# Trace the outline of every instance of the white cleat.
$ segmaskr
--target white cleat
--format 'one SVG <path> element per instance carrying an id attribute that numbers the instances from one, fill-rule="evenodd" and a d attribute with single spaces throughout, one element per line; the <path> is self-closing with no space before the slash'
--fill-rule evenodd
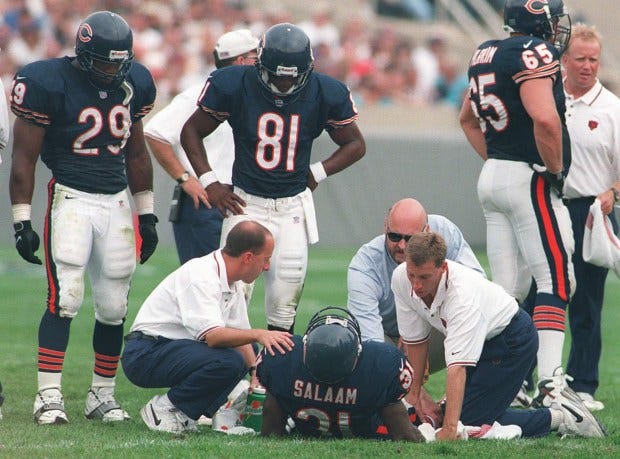
<path id="1" fill-rule="evenodd" d="M 562 411 L 563 419 L 557 431 L 564 436 L 576 436 L 590 438 L 604 438 L 607 434 L 606 430 L 602 424 L 590 412 L 577 395 L 570 389 L 566 389 L 554 398 L 549 409 Z"/>
<path id="2" fill-rule="evenodd" d="M 114 387 L 97 387 L 90 388 L 87 394 L 84 413 L 87 419 L 96 419 L 105 422 L 118 422 L 131 419 L 129 415 L 116 400 L 114 396 Z"/>
<path id="3" fill-rule="evenodd" d="M 593 396 L 586 392 L 577 392 L 577 394 L 581 399 L 590 412 L 593 412 L 602 410 L 606 407 L 601 401 L 595 400 Z"/>
<path id="4" fill-rule="evenodd" d="M 534 408 L 549 408 L 556 397 L 560 395 L 563 391 L 568 390 L 567 394 L 571 395 L 570 399 L 580 399 L 573 390 L 569 388 L 568 384 L 573 378 L 568 375 L 564 374 L 562 367 L 559 367 L 554 371 L 553 376 L 539 380 L 531 405 Z"/>
<path id="5" fill-rule="evenodd" d="M 509 407 L 516 408 L 529 408 L 531 404 L 533 399 L 527 393 L 527 388 L 528 384 L 525 380 L 515 398 Z"/>
<path id="6" fill-rule="evenodd" d="M 160 431 L 175 434 L 182 434 L 186 432 L 192 432 L 198 430 L 196 422 L 187 416 L 171 404 L 164 396 L 156 395 L 141 409 L 140 413 L 141 417 L 149 429 L 156 431 Z"/>
<path id="7" fill-rule="evenodd" d="M 65 412 L 63 396 L 59 388 L 50 388 L 39 391 L 35 398 L 33 412 L 34 420 L 38 425 L 59 424 L 65 424 L 69 422 Z"/>
<path id="8" fill-rule="evenodd" d="M 521 438 L 522 434 L 522 430 L 520 426 L 516 425 L 502 425 L 496 421 L 491 425 L 486 424 L 479 427 L 477 426 L 465 426 L 469 438 L 474 439 L 489 440 L 487 439 L 508 440 Z"/>

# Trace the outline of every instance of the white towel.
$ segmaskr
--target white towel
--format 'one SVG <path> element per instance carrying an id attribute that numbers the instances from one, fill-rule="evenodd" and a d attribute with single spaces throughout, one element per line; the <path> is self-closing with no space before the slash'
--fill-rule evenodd
<path id="1" fill-rule="evenodd" d="M 614 233 L 612 225 L 608 216 L 603 214 L 600 201 L 596 199 L 590 208 L 585 227 L 583 245 L 583 259 L 592 264 L 614 270 L 617 276 L 620 277 L 620 240 Z"/>

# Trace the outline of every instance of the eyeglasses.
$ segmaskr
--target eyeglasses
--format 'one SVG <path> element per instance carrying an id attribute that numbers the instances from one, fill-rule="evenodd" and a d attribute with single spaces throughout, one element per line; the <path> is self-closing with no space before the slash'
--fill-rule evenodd
<path id="1" fill-rule="evenodd" d="M 409 241 L 412 236 L 413 235 L 406 235 L 394 232 L 387 232 L 387 236 L 390 241 L 394 243 L 398 243 L 403 239 L 407 242 Z"/>

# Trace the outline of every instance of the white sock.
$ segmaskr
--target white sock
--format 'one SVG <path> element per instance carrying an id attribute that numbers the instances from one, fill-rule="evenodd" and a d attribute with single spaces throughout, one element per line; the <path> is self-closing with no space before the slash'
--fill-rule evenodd
<path id="1" fill-rule="evenodd" d="M 538 330 L 539 340 L 539 346 L 537 354 L 538 381 L 552 376 L 555 369 L 562 366 L 562 354 L 565 336 L 564 332 L 552 330 Z"/>
<path id="2" fill-rule="evenodd" d="M 554 431 L 558 430 L 558 429 L 560 425 L 564 420 L 564 415 L 562 411 L 555 409 L 550 409 L 551 417 L 550 430 Z"/>
<path id="3" fill-rule="evenodd" d="M 40 391 L 51 388 L 58 388 L 60 391 L 61 383 L 62 373 L 38 372 L 38 391 Z"/>
<path id="4" fill-rule="evenodd" d="M 99 387 L 114 387 L 115 385 L 115 377 L 111 378 L 105 377 L 100 376 L 95 373 L 93 373 L 91 386 L 92 388 Z"/>

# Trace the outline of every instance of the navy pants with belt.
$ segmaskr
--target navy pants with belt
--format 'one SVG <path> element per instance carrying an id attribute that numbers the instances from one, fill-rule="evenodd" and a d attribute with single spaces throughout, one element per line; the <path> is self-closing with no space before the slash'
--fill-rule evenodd
<path id="1" fill-rule="evenodd" d="M 207 255 L 220 247 L 220 241 L 223 217 L 220 211 L 214 206 L 209 210 L 202 202 L 197 210 L 194 207 L 193 200 L 185 193 L 181 191 L 179 199 L 180 212 L 178 221 L 172 223 L 176 247 L 181 264 L 191 259 Z"/>
<path id="2" fill-rule="evenodd" d="M 485 342 L 480 359 L 475 367 L 468 367 L 464 398 L 460 421 L 466 425 L 479 426 L 485 424 L 492 424 L 496 421 L 503 425 L 514 424 L 520 426 L 524 437 L 537 437 L 547 435 L 550 430 L 551 415 L 548 408 L 540 409 L 517 410 L 509 408 L 520 388 L 536 356 L 538 348 L 538 334 L 530 316 L 520 308 L 519 311 L 502 333 L 492 339 Z"/>
<path id="3" fill-rule="evenodd" d="M 137 386 L 147 388 L 169 387 L 168 396 L 173 405 L 195 421 L 203 414 L 210 418 L 226 400 L 228 395 L 236 385 L 247 373 L 248 369 L 240 353 L 231 348 L 211 348 L 204 342 L 184 339 L 174 340 L 142 336 L 134 339 L 127 339 L 121 359 L 123 369 L 128 379 Z"/>
<path id="4" fill-rule="evenodd" d="M 599 374 L 598 367 L 602 349 L 601 326 L 601 319 L 604 295 L 604 290 L 608 269 L 593 265 L 583 260 L 582 249 L 585 225 L 589 210 L 595 197 L 568 200 L 567 206 L 570 214 L 575 242 L 575 249 L 572 260 L 574 267 L 576 282 L 576 290 L 571 299 L 568 309 L 568 315 L 572 339 L 566 372 L 575 379 L 568 384 L 576 391 L 594 394 L 599 384 Z M 610 217 L 615 233 L 619 229 L 613 212 Z"/>

